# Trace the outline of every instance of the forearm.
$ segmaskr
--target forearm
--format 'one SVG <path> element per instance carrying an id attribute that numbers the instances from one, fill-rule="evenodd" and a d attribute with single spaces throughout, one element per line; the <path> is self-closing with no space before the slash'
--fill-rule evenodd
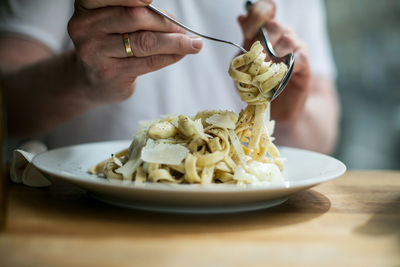
<path id="1" fill-rule="evenodd" d="M 328 154 L 333 152 L 335 145 L 337 136 L 338 128 L 339 108 L 336 93 L 333 82 L 325 78 L 319 77 L 312 77 L 310 85 L 310 91 L 303 110 L 301 114 L 295 120 L 283 122 L 278 120 L 275 135 L 277 140 L 277 144 L 281 145 L 298 147 Z"/>
<path id="2" fill-rule="evenodd" d="M 83 79 L 82 70 L 73 51 L 70 51 L 63 54 L 39 61 L 36 63 L 28 65 L 3 73 L 3 82 L 4 94 L 6 102 L 7 126 L 9 136 L 21 138 L 28 137 L 33 135 L 50 129 L 63 122 L 73 118 L 85 112 L 94 105 L 89 99 L 86 87 L 88 86 Z"/>

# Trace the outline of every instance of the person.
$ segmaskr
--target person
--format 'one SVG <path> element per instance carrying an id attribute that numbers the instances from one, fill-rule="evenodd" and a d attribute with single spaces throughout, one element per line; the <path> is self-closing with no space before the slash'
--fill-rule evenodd
<path id="1" fill-rule="evenodd" d="M 76 0 L 74 7 L 72 1 L 59 2 L 47 0 L 30 1 L 26 0 L 1 2 L 0 21 L 0 68 L 7 108 L 7 125 L 9 137 L 20 139 L 40 138 L 50 147 L 105 140 L 130 139 L 135 131 L 139 120 L 158 118 L 162 114 L 193 114 L 204 109 L 227 109 L 239 112 L 243 105 L 227 72 L 230 61 L 241 51 L 224 44 L 210 42 L 188 34 L 179 27 L 146 8 L 152 0 Z M 339 107 L 334 84 L 335 72 L 328 42 L 322 0 L 313 0 L 302 2 L 291 0 L 260 0 L 252 5 L 246 13 L 243 1 L 183 0 L 159 1 L 155 0 L 153 4 L 176 16 L 179 20 L 203 33 L 242 44 L 248 49 L 260 27 L 265 26 L 274 47 L 281 55 L 293 49 L 296 59 L 292 77 L 285 90 L 272 104 L 272 118 L 276 120 L 276 144 L 300 147 L 329 154 L 333 150 L 338 129 Z M 124 41 L 130 43 L 131 52 L 124 47 Z"/>

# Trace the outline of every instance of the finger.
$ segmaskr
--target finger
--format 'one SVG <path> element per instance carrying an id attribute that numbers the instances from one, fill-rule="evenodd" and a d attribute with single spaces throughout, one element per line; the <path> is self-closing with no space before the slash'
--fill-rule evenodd
<path id="1" fill-rule="evenodd" d="M 311 67 L 309 59 L 308 50 L 302 47 L 294 52 L 295 56 L 296 62 L 294 66 L 293 73 L 294 75 L 305 76 L 310 76 L 311 74 Z"/>
<path id="2" fill-rule="evenodd" d="M 158 70 L 169 65 L 173 64 L 177 62 L 185 56 L 182 55 L 155 55 L 151 56 L 139 58 L 133 57 L 123 59 L 119 59 L 122 69 L 128 73 L 134 78 L 141 75 Z"/>
<path id="3" fill-rule="evenodd" d="M 121 7 L 108 7 L 95 10 L 81 12 L 75 15 L 73 20 L 70 21 L 69 28 L 83 36 L 87 36 L 87 30 L 89 27 L 92 33 L 125 33 L 134 32 L 140 30 L 149 30 L 163 32 L 175 32 L 182 33 L 186 32 L 182 28 L 167 20 L 161 16 L 144 7 L 131 8 Z"/>
<path id="4" fill-rule="evenodd" d="M 282 37 L 282 36 L 286 34 L 291 35 L 295 35 L 295 33 L 293 29 L 288 26 L 278 22 L 274 20 L 270 20 L 272 21 L 268 21 L 265 25 L 265 27 L 267 31 L 269 40 L 274 47 L 277 43 Z"/>
<path id="5" fill-rule="evenodd" d="M 296 62 L 294 66 L 293 73 L 301 73 L 303 72 L 308 73 L 310 70 L 308 52 L 304 43 L 294 34 L 283 34 L 276 44 L 274 48 L 279 56 L 283 56 L 291 52 L 294 52 Z"/>
<path id="6" fill-rule="evenodd" d="M 161 54 L 173 54 L 182 55 L 198 53 L 202 47 L 202 40 L 197 37 L 190 37 L 186 35 L 177 33 L 166 33 L 146 31 L 141 31 L 129 34 L 130 44 L 135 57 L 143 57 Z M 107 41 L 102 42 L 103 47 L 101 49 L 103 54 L 109 57 L 122 58 L 128 57 L 123 43 L 123 37 L 117 33 L 113 35 L 110 35 Z"/>
<path id="7" fill-rule="evenodd" d="M 249 7 L 247 16 L 238 19 L 242 27 L 243 33 L 246 39 L 250 39 L 254 37 L 257 33 L 260 28 L 269 20 L 273 19 L 276 11 L 276 7 L 274 1 L 270 0 L 263 1 L 258 1 Z"/>
<path id="8" fill-rule="evenodd" d="M 100 21 L 99 25 L 103 28 L 105 33 L 120 33 L 133 32 L 139 30 L 148 30 L 164 32 L 175 32 L 184 33 L 185 30 L 165 18 L 146 8 L 142 7 L 138 7 L 136 8 L 120 8 L 115 12 L 118 14 L 111 14 L 106 18 Z"/>
<path id="9" fill-rule="evenodd" d="M 106 0 L 79 0 L 78 2 L 77 0 L 77 5 L 83 8 L 88 9 L 94 9 L 109 6 L 121 6 L 132 7 L 145 6 L 149 5 L 152 1 L 153 0 L 112 0 L 114 1 Z"/>
<path id="10" fill-rule="evenodd" d="M 294 39 L 293 37 L 288 34 L 282 34 L 284 35 L 280 36 L 280 39 L 275 42 L 273 46 L 275 51 L 276 52 L 278 56 L 283 56 L 295 51 L 298 47 L 298 45 Z"/>

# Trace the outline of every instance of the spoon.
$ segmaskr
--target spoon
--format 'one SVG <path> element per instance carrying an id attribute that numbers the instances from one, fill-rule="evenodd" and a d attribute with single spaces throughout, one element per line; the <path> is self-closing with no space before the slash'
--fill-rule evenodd
<path id="1" fill-rule="evenodd" d="M 288 67 L 288 71 L 283 78 L 271 98 L 271 102 L 281 93 L 287 84 L 291 76 L 293 70 L 294 60 L 294 55 L 295 54 L 291 53 L 283 57 L 278 57 L 275 52 L 272 46 L 267 37 L 267 34 L 264 28 L 261 28 L 258 34 L 262 44 L 269 55 L 272 61 L 276 63 L 284 62 Z M 146 7 L 154 12 L 164 17 L 173 23 L 194 34 L 209 40 L 220 42 L 232 45 L 240 49 L 244 53 L 249 52 L 241 46 L 233 42 L 221 39 L 202 34 L 192 29 L 176 20 L 170 16 L 160 9 L 151 4 Z M 246 1 L 246 7 L 248 8 L 252 5 L 252 1 Z M 262 91 L 259 87 L 260 93 L 264 96 L 268 98 Z"/>
<path id="2" fill-rule="evenodd" d="M 271 96 L 271 101 L 273 101 L 283 90 L 289 81 L 292 74 L 295 60 L 294 53 L 292 52 L 282 57 L 278 57 L 270 41 L 269 41 L 267 32 L 265 28 L 261 27 L 257 35 L 258 38 L 268 54 L 270 58 L 274 63 L 278 63 L 282 62 L 288 66 L 288 70 L 275 91 L 272 97 Z M 249 1 L 246 2 L 246 9 L 248 10 L 253 3 L 253 2 L 249 0 Z M 259 92 L 263 95 L 264 95 L 261 91 Z"/>

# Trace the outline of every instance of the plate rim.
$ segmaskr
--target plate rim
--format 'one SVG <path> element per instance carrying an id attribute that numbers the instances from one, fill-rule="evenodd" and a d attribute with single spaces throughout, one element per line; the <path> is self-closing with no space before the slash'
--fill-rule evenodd
<path id="1" fill-rule="evenodd" d="M 287 149 L 307 153 L 315 154 L 329 159 L 335 162 L 340 167 L 337 171 L 330 174 L 325 174 L 323 179 L 319 178 L 312 178 L 296 181 L 285 181 L 284 186 L 280 185 L 248 185 L 242 186 L 226 184 L 214 184 L 210 185 L 192 184 L 170 184 L 148 183 L 140 185 L 130 182 L 125 182 L 117 180 L 113 181 L 93 175 L 89 174 L 93 179 L 87 179 L 87 177 L 80 177 L 64 171 L 54 172 L 41 167 L 39 161 L 41 156 L 47 153 L 75 147 L 90 145 L 99 145 L 115 143 L 128 143 L 132 140 L 114 140 L 110 141 L 93 142 L 77 144 L 68 146 L 64 146 L 49 150 L 35 155 L 31 162 L 40 172 L 49 175 L 53 178 L 61 179 L 70 182 L 74 184 L 79 183 L 87 183 L 111 187 L 117 189 L 124 189 L 160 191 L 164 191 L 180 193 L 184 192 L 197 193 L 207 193 L 242 192 L 271 191 L 283 189 L 293 189 L 307 187 L 311 187 L 340 177 L 346 172 L 347 168 L 343 162 L 331 156 L 317 152 L 293 147 L 283 146 L 279 146 L 278 149 Z"/>

